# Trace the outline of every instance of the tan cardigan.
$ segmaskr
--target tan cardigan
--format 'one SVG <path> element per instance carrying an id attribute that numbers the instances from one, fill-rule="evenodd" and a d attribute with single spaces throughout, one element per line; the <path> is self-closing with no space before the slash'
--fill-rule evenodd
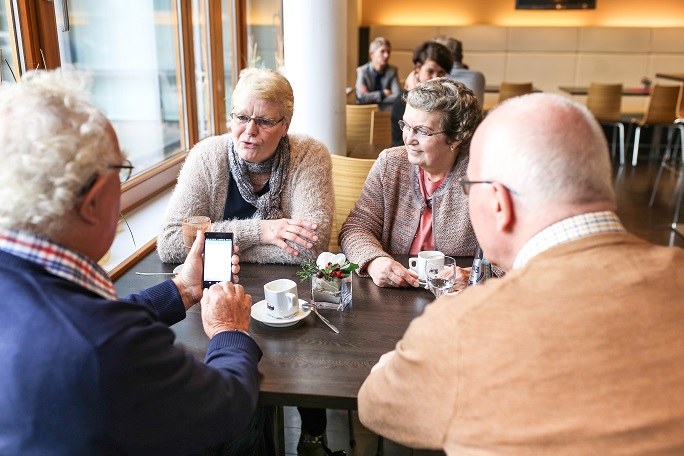
<path id="1" fill-rule="evenodd" d="M 408 254 L 419 224 L 421 212 L 427 206 L 419 188 L 417 166 L 409 163 L 405 146 L 399 146 L 382 152 L 371 169 L 359 199 L 343 225 L 340 234 L 340 246 L 349 259 L 361 265 L 361 274 L 369 262 L 376 258 L 396 254 Z M 465 176 L 469 154 L 461 152 L 452 170 L 441 185 L 433 194 L 433 233 L 435 249 L 454 256 L 473 256 L 477 243 L 468 214 L 468 199 L 457 182 L 458 178 Z"/>
<path id="2" fill-rule="evenodd" d="M 458 296 L 443 298 L 428 306 L 424 314 L 412 322 L 389 363 L 369 375 L 359 393 L 359 416 L 365 427 L 410 447 L 444 449 L 448 455 L 533 454 L 537 455 L 614 454 L 684 454 L 684 249 L 655 246 L 626 233 L 594 235 L 553 248 L 534 257 L 525 267 L 482 286 L 470 287 Z"/>
<path id="3" fill-rule="evenodd" d="M 332 218 L 334 211 L 334 197 L 331 176 L 331 160 L 326 147 L 317 140 L 303 135 L 289 134 L 291 156 L 289 173 L 281 195 L 281 206 L 286 218 L 303 219 L 317 223 L 319 239 L 313 249 L 305 250 L 297 245 L 289 244 L 302 253 L 297 257 L 291 256 L 275 245 L 260 244 L 259 219 L 236 220 L 223 220 L 230 175 L 228 164 L 227 143 L 232 140 L 230 135 L 211 137 L 200 142 L 191 150 L 180 173 L 177 184 L 166 210 L 164 225 L 157 241 L 157 247 L 161 260 L 165 262 L 183 262 L 186 256 L 182 236 L 181 222 L 187 215 L 207 215 L 212 219 L 212 231 L 233 232 L 235 241 L 239 247 L 241 262 L 298 264 L 307 259 L 315 259 L 320 252 L 327 250 L 330 237 Z"/>

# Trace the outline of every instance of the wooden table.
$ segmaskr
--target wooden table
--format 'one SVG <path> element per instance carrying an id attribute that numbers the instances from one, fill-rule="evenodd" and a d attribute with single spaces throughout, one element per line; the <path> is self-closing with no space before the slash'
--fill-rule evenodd
<path id="1" fill-rule="evenodd" d="M 623 87 L 622 92 L 622 96 L 649 96 L 651 92 L 650 88 L 638 87 Z M 574 96 L 588 95 L 589 88 L 586 86 L 559 86 L 559 89 Z"/>
<path id="2" fill-rule="evenodd" d="M 295 326 L 284 328 L 272 328 L 252 319 L 250 333 L 265 353 L 258 367 L 261 375 L 260 392 L 260 403 L 265 405 L 292 406 L 344 409 L 357 409 L 357 392 L 373 366 L 382 354 L 393 349 L 411 321 L 422 313 L 426 305 L 435 298 L 429 291 L 421 288 L 412 289 L 379 288 L 370 279 L 353 276 L 353 303 L 351 309 L 343 311 L 320 310 L 341 332 L 336 334 L 314 315 L 310 315 Z M 310 281 L 301 284 L 295 274 L 299 267 L 283 265 L 261 265 L 245 263 L 241 267 L 239 283 L 252 295 L 254 303 L 264 299 L 263 284 L 277 278 L 287 278 L 297 281 L 299 298 L 310 298 Z M 116 282 L 117 293 L 122 296 L 162 282 L 167 277 L 135 275 L 135 271 L 148 272 L 171 272 L 175 265 L 161 263 L 156 252 L 152 251 Z M 185 320 L 171 326 L 177 337 L 177 343 L 182 345 L 198 359 L 203 360 L 209 341 L 202 328 L 198 305 L 188 310 Z M 457 263 L 465 267 L 472 265 L 472 257 L 458 257 Z M 396 259 L 407 265 L 408 256 L 401 256 Z"/>
<path id="3" fill-rule="evenodd" d="M 658 78 L 674 80 L 680 82 L 684 82 L 684 73 L 656 73 L 656 77 Z"/>

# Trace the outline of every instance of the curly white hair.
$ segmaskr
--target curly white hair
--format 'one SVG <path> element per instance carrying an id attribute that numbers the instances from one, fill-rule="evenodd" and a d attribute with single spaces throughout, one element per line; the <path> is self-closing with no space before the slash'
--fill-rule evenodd
<path id="1" fill-rule="evenodd" d="M 109 122 L 101 112 L 87 100 L 89 78 L 83 73 L 72 70 L 54 70 L 27 73 L 17 84 L 0 85 L 0 155 L 3 161 L 0 170 L 0 227 L 25 230 L 51 238 L 63 230 L 71 212 L 82 196 L 85 186 L 93 177 L 105 171 L 108 162 L 117 155 L 116 147 L 108 128 Z"/>

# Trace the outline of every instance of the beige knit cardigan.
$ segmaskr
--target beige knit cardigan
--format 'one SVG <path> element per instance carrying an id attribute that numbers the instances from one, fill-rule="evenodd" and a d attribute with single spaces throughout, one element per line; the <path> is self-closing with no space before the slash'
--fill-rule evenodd
<path id="1" fill-rule="evenodd" d="M 234 233 L 235 243 L 239 246 L 241 262 L 298 264 L 307 259 L 315 259 L 320 252 L 326 250 L 329 243 L 334 206 L 334 199 L 331 176 L 331 160 L 327 148 L 319 141 L 303 135 L 289 134 L 291 158 L 289 171 L 281 195 L 281 208 L 286 218 L 309 220 L 317 224 L 318 241 L 312 249 L 305 249 L 297 245 L 289 244 L 301 253 L 296 257 L 288 254 L 275 245 L 260 244 L 259 219 L 234 220 L 222 220 L 228 192 L 228 181 L 231 177 L 228 165 L 228 143 L 233 140 L 229 134 L 207 138 L 199 143 L 191 150 L 179 175 L 177 184 L 167 207 L 162 230 L 158 237 L 157 248 L 161 261 L 175 263 L 184 261 L 186 255 L 182 238 L 182 219 L 190 215 L 205 215 L 211 217 L 213 231 Z"/>

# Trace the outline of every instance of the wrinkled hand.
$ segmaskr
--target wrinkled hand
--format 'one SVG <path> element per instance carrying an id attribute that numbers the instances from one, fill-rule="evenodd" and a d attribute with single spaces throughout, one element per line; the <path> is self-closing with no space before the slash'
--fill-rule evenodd
<path id="1" fill-rule="evenodd" d="M 199 230 L 190 251 L 188 254 L 179 274 L 172 279 L 178 289 L 184 304 L 186 310 L 199 302 L 203 294 L 202 280 L 203 276 L 203 265 L 202 254 L 204 243 L 204 233 Z M 233 282 L 237 283 L 239 279 L 237 275 L 240 269 L 239 262 L 239 257 L 236 253 L 239 249 L 237 245 L 234 245 L 234 254 L 231 259 L 232 266 Z"/>
<path id="2" fill-rule="evenodd" d="M 454 279 L 454 284 L 452 287 L 453 292 L 462 290 L 466 288 L 468 284 L 470 273 L 471 268 L 463 268 L 456 266 L 455 270 L 456 268 Z"/>
<path id="3" fill-rule="evenodd" d="M 237 329 L 247 331 L 249 330 L 252 299 L 251 295 L 245 293 L 244 288 L 240 285 L 235 285 L 230 282 L 220 282 L 205 290 L 201 302 L 201 313 L 203 328 L 206 334 L 210 339 L 220 332 Z"/>
<path id="4" fill-rule="evenodd" d="M 379 257 L 369 263 L 366 270 L 373 280 L 376 285 L 380 287 L 419 287 L 418 275 L 413 271 L 407 269 L 400 263 L 389 257 Z"/>
<path id="5" fill-rule="evenodd" d="M 307 249 L 311 249 L 320 238 L 314 233 L 317 228 L 316 224 L 305 220 L 285 219 L 279 219 L 275 220 L 262 220 L 260 223 L 260 243 L 276 245 L 287 253 L 293 256 L 298 256 L 299 252 L 289 245 L 286 241 L 299 245 Z"/>

